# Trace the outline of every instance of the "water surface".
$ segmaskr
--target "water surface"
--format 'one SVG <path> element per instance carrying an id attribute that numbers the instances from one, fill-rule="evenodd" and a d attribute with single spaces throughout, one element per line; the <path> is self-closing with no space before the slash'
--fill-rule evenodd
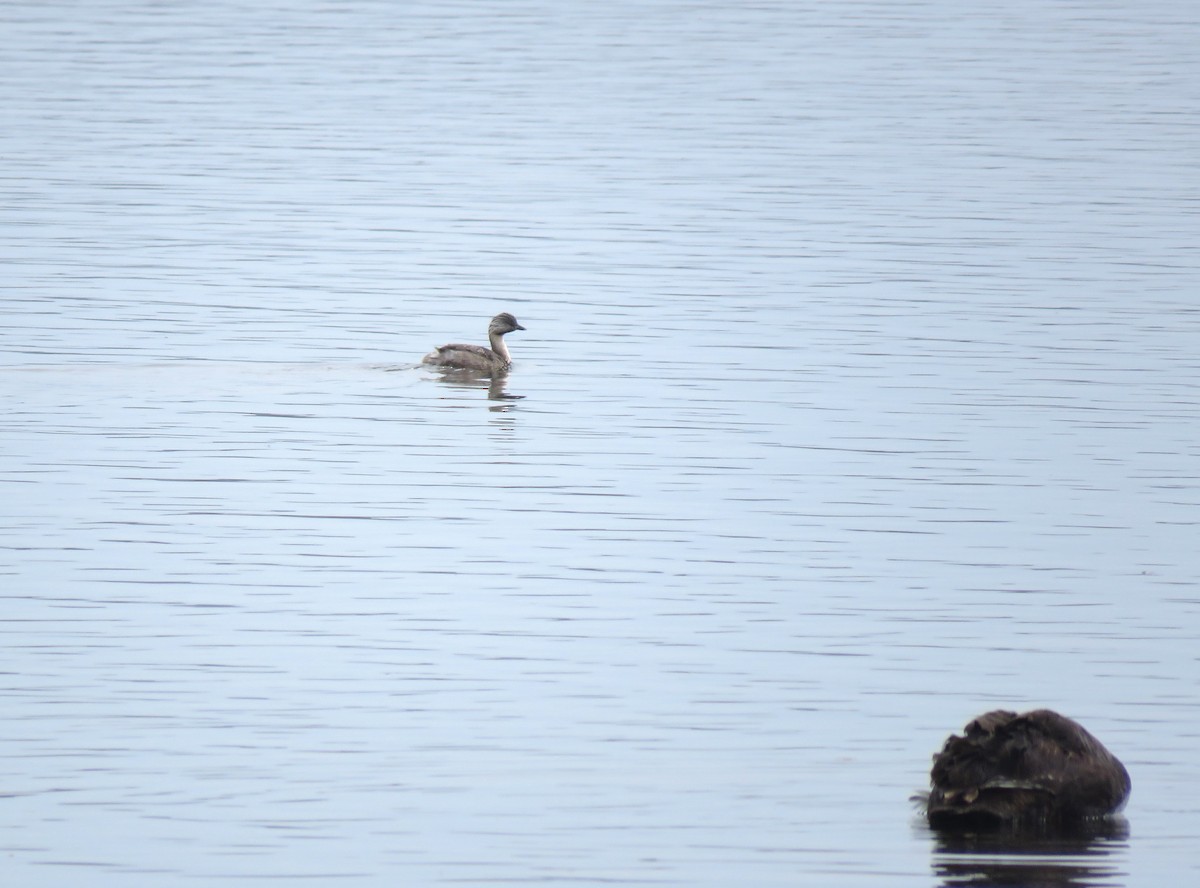
<path id="1" fill-rule="evenodd" d="M 1179 3 L 1015 3 L 995 12 L 951 3 L 358 3 L 7 4 L 4 9 L 5 314 L 0 336 L 0 585 L 4 599 L 2 863 L 6 881 L 51 886 L 207 883 L 763 885 L 1156 884 L 1197 874 L 1198 780 L 1200 312 L 1196 239 L 1200 19 Z M 1127 763 L 1135 786 L 1126 819 L 1104 838 L 1019 849 L 936 840 L 909 805 L 944 737 L 986 709 L 1043 707 L 1077 717 Z M 416 363 L 434 343 L 483 340 L 488 317 L 503 309 L 529 329 L 509 338 L 518 366 L 497 385 L 440 376 Z"/>

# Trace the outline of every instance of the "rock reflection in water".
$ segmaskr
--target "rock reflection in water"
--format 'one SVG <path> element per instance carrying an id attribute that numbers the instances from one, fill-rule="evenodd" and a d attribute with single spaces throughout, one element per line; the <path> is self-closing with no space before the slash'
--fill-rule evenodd
<path id="1" fill-rule="evenodd" d="M 1039 888 L 1096 888 L 1121 884 L 1126 874 L 1116 868 L 1116 857 L 1126 849 L 1130 829 L 1125 818 L 1119 816 L 1091 823 L 1066 832 L 1060 831 L 1050 834 L 1027 831 L 979 834 L 933 834 L 933 870 L 943 886 L 1027 886 Z"/>

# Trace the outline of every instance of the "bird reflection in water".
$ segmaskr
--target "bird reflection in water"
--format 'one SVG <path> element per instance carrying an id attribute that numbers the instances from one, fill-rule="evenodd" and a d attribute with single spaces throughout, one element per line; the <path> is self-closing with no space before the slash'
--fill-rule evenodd
<path id="1" fill-rule="evenodd" d="M 508 374 L 502 373 L 491 375 L 477 371 L 462 369 L 441 369 L 439 375 L 440 383 L 456 388 L 486 390 L 488 399 L 499 402 L 511 402 L 523 399 L 526 396 L 510 394 L 507 390 Z M 510 403 L 493 404 L 492 410 L 503 410 L 509 407 Z"/>

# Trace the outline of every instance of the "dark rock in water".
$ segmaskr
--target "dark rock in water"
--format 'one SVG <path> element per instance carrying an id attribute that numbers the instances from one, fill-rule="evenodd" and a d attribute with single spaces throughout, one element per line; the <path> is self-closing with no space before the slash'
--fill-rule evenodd
<path id="1" fill-rule="evenodd" d="M 1116 812 L 1124 805 L 1131 789 L 1130 777 L 1122 763 L 1077 722 L 1046 709 L 1019 714 L 999 709 L 976 718 L 966 726 L 964 736 L 952 735 L 934 759 L 926 811 L 929 824 L 937 830 L 974 831 L 1005 829 L 1063 829 Z"/>

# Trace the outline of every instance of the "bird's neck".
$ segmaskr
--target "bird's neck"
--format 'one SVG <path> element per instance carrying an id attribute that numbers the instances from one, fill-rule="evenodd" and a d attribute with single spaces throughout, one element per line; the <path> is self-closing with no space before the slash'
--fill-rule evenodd
<path id="1" fill-rule="evenodd" d="M 503 334 L 495 332 L 489 332 L 489 340 L 491 349 L 507 363 L 511 363 L 511 357 L 503 338 Z"/>

